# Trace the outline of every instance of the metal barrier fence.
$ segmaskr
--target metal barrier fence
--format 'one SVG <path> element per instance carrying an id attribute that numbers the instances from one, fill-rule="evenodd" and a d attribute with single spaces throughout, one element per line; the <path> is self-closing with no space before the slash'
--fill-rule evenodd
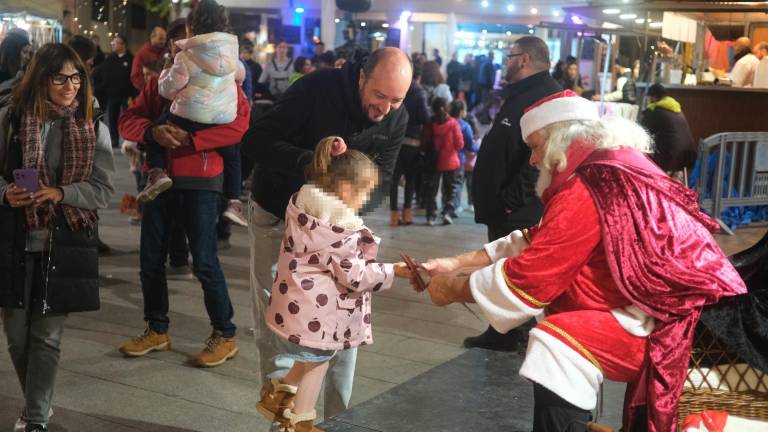
<path id="1" fill-rule="evenodd" d="M 768 132 L 729 132 L 714 135 L 700 141 L 699 152 L 700 173 L 696 187 L 699 197 L 700 206 L 719 221 L 724 230 L 730 234 L 734 234 L 720 219 L 721 211 L 727 207 L 768 205 Z"/>

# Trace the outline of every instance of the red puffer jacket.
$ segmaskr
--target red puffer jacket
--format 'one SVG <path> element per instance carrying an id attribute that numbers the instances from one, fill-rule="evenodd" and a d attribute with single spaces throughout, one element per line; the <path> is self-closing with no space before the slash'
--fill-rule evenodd
<path id="1" fill-rule="evenodd" d="M 221 125 L 198 131 L 192 135 L 192 146 L 181 147 L 167 152 L 168 158 L 169 175 L 179 177 L 215 178 L 223 173 L 223 161 L 221 157 L 215 150 L 221 147 L 225 147 L 239 143 L 243 135 L 249 127 L 250 113 L 250 105 L 241 89 L 238 89 L 238 99 L 237 114 L 235 120 L 230 123 Z M 141 93 L 135 100 L 133 105 L 120 116 L 119 123 L 119 133 L 124 139 L 141 143 L 146 143 L 145 137 L 155 122 L 164 112 L 171 102 L 163 98 L 159 95 L 157 78 L 153 78 L 146 83 Z"/>
<path id="2" fill-rule="evenodd" d="M 459 124 L 454 118 L 448 117 L 447 121 L 440 123 L 434 122 L 430 125 L 426 125 L 423 129 L 422 143 L 432 143 L 437 154 L 437 160 L 436 171 L 441 172 L 458 170 L 461 166 L 459 156 L 459 152 L 464 148 L 464 143 Z"/>

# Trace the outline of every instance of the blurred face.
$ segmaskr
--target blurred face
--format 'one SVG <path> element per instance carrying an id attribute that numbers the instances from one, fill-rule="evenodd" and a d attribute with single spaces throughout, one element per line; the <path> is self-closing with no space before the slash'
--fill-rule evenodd
<path id="1" fill-rule="evenodd" d="M 146 82 L 151 80 L 151 78 L 158 76 L 158 74 L 150 69 L 146 67 L 142 68 L 143 77 L 145 81 Z"/>
<path id="2" fill-rule="evenodd" d="M 150 42 L 153 47 L 158 48 L 162 48 L 166 45 L 167 34 L 165 30 L 157 26 L 153 31 L 150 38 Z"/>
<path id="3" fill-rule="evenodd" d="M 464 63 L 468 65 L 472 64 L 473 58 L 472 54 L 466 54 L 464 58 Z"/>
<path id="4" fill-rule="evenodd" d="M 768 56 L 768 50 L 764 49 L 757 49 L 755 53 L 755 54 L 761 61 L 764 57 Z"/>
<path id="5" fill-rule="evenodd" d="M 374 181 L 370 181 L 361 187 L 355 187 L 349 182 L 340 180 L 336 186 L 336 194 L 346 206 L 355 211 L 359 211 L 369 199 L 372 191 L 375 185 Z"/>
<path id="6" fill-rule="evenodd" d="M 286 42 L 282 42 L 277 45 L 275 50 L 276 54 L 276 56 L 280 59 L 284 59 L 287 57 L 288 49 L 288 45 Z"/>
<path id="7" fill-rule="evenodd" d="M 33 53 L 32 50 L 32 46 L 30 45 L 25 45 L 27 46 L 23 47 L 20 53 L 20 58 L 21 62 L 20 64 L 23 69 L 23 66 L 24 68 L 31 58 Z"/>
<path id="8" fill-rule="evenodd" d="M 306 60 L 303 65 L 301 73 L 303 74 L 307 74 L 313 71 L 313 67 L 311 62 L 310 60 Z"/>
<path id="9" fill-rule="evenodd" d="M 240 58 L 244 61 L 246 62 L 251 61 L 252 57 L 252 51 L 244 50 L 240 52 Z"/>
<path id="10" fill-rule="evenodd" d="M 66 63 L 57 73 L 49 77 L 48 90 L 48 98 L 53 103 L 62 106 L 70 106 L 77 96 L 81 83 L 82 77 L 72 63 Z"/>
<path id="11" fill-rule="evenodd" d="M 120 54 L 124 53 L 126 49 L 124 41 L 120 38 L 113 38 L 110 44 L 113 51 L 119 54 Z"/>
<path id="12" fill-rule="evenodd" d="M 325 46 L 323 44 L 319 44 L 315 45 L 314 53 L 318 55 L 325 53 Z"/>
<path id="13" fill-rule="evenodd" d="M 410 86 L 412 72 L 409 66 L 404 67 L 396 66 L 392 68 L 380 63 L 370 77 L 366 77 L 364 71 L 360 70 L 359 91 L 362 107 L 370 121 L 377 123 L 381 122 L 390 111 L 400 107 Z"/>
<path id="14" fill-rule="evenodd" d="M 572 64 L 568 66 L 566 71 L 567 71 L 568 78 L 572 81 L 574 81 L 578 78 L 579 74 L 578 66 L 576 64 Z"/>

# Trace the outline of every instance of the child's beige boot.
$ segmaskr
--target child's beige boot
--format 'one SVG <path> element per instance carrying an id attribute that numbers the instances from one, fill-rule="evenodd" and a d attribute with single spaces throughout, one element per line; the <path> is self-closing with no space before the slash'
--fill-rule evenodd
<path id="1" fill-rule="evenodd" d="M 321 429 L 314 427 L 314 422 L 316 418 L 316 410 L 307 413 L 301 414 L 294 413 L 291 409 L 286 409 L 283 414 L 284 418 L 286 419 L 284 432 L 325 432 Z"/>
<path id="2" fill-rule="evenodd" d="M 256 407 L 257 411 L 270 420 L 275 422 L 285 423 L 286 421 L 282 413 L 288 408 L 292 408 L 298 387 L 295 386 L 283 384 L 280 378 L 275 377 L 266 382 L 261 389 L 261 398 Z"/>

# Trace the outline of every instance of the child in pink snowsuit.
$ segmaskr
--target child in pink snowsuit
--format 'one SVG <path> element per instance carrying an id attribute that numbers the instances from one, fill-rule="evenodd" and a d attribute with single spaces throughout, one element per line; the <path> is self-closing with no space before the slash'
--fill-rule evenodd
<path id="1" fill-rule="evenodd" d="M 375 262 L 380 241 L 357 215 L 378 180 L 377 169 L 371 160 L 361 152 L 347 149 L 341 137 L 327 137 L 318 144 L 308 174 L 308 182 L 289 200 L 285 220 L 286 226 L 269 304 L 265 318 L 268 327 L 284 340 L 288 356 L 295 362 L 285 378 L 274 378 L 264 386 L 257 409 L 271 420 L 280 422 L 286 431 L 320 431 L 313 426 L 316 415 L 314 408 L 329 362 L 337 350 L 348 349 L 372 343 L 371 322 L 371 293 L 389 289 L 395 276 L 393 265 Z"/>

